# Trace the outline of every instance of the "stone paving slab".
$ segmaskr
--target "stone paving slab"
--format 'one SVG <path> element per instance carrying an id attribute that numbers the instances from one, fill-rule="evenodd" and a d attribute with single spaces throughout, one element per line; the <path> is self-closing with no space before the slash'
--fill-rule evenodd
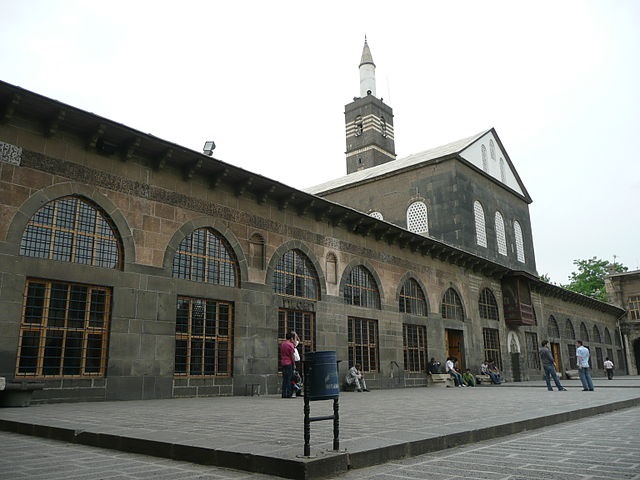
<path id="1" fill-rule="evenodd" d="M 277 396 L 221 397 L 161 400 L 34 405 L 28 408 L 0 408 L 0 429 L 8 431 L 210 465 L 216 465 L 298 479 L 315 478 L 341 473 L 350 468 L 359 468 L 528 430 L 628 407 L 640 405 L 640 377 L 620 377 L 611 381 L 596 379 L 596 392 L 582 392 L 578 381 L 565 381 L 568 392 L 548 392 L 541 381 L 471 388 L 417 388 L 345 393 L 340 395 L 340 450 L 332 451 L 333 421 L 311 423 L 311 456 L 303 457 L 303 398 L 283 399 Z M 332 415 L 333 401 L 310 402 L 311 416 Z"/>

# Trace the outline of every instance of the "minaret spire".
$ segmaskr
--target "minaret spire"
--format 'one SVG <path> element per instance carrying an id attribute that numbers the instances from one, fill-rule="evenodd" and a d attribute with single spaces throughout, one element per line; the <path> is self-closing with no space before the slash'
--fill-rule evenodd
<path id="1" fill-rule="evenodd" d="M 370 95 L 376 96 L 375 66 L 367 40 L 366 34 L 364 44 L 361 60 L 359 67 L 360 73 L 360 96 L 363 97 Z"/>

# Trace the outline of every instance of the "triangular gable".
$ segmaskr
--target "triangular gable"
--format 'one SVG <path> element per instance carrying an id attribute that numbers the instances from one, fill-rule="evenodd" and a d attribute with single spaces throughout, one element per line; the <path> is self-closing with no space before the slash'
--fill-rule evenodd
<path id="1" fill-rule="evenodd" d="M 472 164 L 512 190 L 518 193 L 524 197 L 530 202 L 531 200 L 517 172 L 497 135 L 496 131 L 492 128 L 461 151 L 460 155 L 463 159 Z"/>

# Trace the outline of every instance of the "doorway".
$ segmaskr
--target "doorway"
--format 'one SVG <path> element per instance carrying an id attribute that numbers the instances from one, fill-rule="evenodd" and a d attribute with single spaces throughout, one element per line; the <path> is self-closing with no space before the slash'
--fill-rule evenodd
<path id="1" fill-rule="evenodd" d="M 562 365 L 560 353 L 560 345 L 561 344 L 557 343 L 550 342 L 550 347 L 554 360 L 554 365 L 556 372 L 561 373 L 565 370 L 560 366 Z"/>
<path id="2" fill-rule="evenodd" d="M 445 342 L 447 346 L 447 351 L 446 353 L 447 357 L 455 357 L 457 360 L 457 366 L 460 371 L 464 371 L 465 367 L 464 354 L 463 331 L 459 330 L 445 329 Z"/>

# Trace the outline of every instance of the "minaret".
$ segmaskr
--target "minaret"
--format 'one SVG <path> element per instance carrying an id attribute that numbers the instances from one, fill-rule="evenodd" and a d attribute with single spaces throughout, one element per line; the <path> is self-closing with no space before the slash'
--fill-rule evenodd
<path id="1" fill-rule="evenodd" d="M 365 40 L 361 60 L 359 67 L 360 73 L 360 96 L 363 97 L 370 95 L 376 96 L 375 69 L 375 65 L 365 35 Z"/>
<path id="2" fill-rule="evenodd" d="M 376 97 L 375 66 L 366 37 L 359 67 L 360 75 L 360 97 L 355 97 L 353 102 L 345 106 L 347 174 L 395 160 L 395 151 L 392 109 Z"/>

